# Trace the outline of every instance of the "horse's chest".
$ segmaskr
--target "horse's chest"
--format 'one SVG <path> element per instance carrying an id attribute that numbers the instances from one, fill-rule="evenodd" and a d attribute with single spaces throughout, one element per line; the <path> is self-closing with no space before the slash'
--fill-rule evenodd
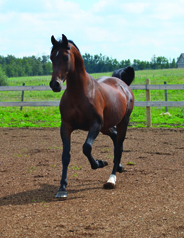
<path id="1" fill-rule="evenodd" d="M 77 105 L 73 106 L 74 105 L 70 106 L 68 106 L 70 107 L 66 110 L 61 111 L 62 120 L 71 125 L 75 129 L 79 129 L 88 130 L 89 128 L 90 122 L 90 118 L 88 113 L 86 113 L 86 109 L 80 106 L 81 105 Z"/>

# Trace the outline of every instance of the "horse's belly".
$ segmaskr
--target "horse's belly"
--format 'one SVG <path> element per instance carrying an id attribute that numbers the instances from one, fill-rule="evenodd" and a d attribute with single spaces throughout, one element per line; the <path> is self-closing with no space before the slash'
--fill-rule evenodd
<path id="1" fill-rule="evenodd" d="M 89 123 L 86 119 L 86 121 L 81 121 L 81 122 L 73 120 L 71 124 L 73 128 L 74 129 L 78 129 L 86 131 L 89 131 L 90 127 L 89 128 Z"/>
<path id="2" fill-rule="evenodd" d="M 113 112 L 109 114 L 109 111 L 108 113 L 104 113 L 104 120 L 103 127 L 106 128 L 110 128 L 119 124 L 123 118 L 124 117 L 124 113 L 125 112 L 121 111 L 119 113 L 111 111 Z"/>

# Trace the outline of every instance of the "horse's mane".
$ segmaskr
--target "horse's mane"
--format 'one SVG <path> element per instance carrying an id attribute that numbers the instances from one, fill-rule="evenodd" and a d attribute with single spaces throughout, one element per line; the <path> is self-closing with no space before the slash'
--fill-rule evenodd
<path id="1" fill-rule="evenodd" d="M 72 40 L 68 40 L 68 42 L 74 46 L 79 52 L 80 54 L 80 50 L 79 49 L 76 45 Z"/>
<path id="2" fill-rule="evenodd" d="M 51 52 L 52 54 L 54 50 L 65 49 L 66 47 L 63 43 L 62 39 L 60 39 L 57 44 L 56 44 L 51 48 Z M 72 40 L 68 40 L 68 43 L 72 44 L 79 52 L 80 54 L 80 51 L 78 47 L 76 45 Z M 69 49 L 68 47 L 67 49 Z"/>

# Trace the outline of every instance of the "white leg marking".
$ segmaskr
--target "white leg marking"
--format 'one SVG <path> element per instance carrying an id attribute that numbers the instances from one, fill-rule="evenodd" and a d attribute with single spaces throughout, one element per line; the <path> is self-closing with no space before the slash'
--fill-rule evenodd
<path id="1" fill-rule="evenodd" d="M 116 180 L 116 175 L 112 174 L 111 174 L 107 182 L 108 183 L 114 184 L 115 186 Z"/>

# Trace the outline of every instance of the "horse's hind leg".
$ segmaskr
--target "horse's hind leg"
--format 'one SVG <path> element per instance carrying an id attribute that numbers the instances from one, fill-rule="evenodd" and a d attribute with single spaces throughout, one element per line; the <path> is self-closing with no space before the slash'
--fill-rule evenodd
<path id="1" fill-rule="evenodd" d="M 102 168 L 107 165 L 108 165 L 106 161 L 100 160 L 95 160 L 92 155 L 91 153 L 92 149 L 92 145 L 94 141 L 98 135 L 100 131 L 101 127 L 101 125 L 97 122 L 95 122 L 91 127 L 88 134 L 87 138 L 83 146 L 83 152 L 87 157 L 91 165 L 92 170 L 93 169 Z"/>
<path id="2" fill-rule="evenodd" d="M 104 184 L 104 188 L 108 189 L 115 188 L 116 178 L 116 172 L 122 172 L 124 168 L 123 167 L 120 163 L 123 150 L 123 144 L 125 137 L 129 120 L 129 116 L 128 115 L 123 118 L 123 119 L 117 126 L 117 140 L 114 147 L 114 164 L 113 168 L 112 173 L 110 176 L 108 181 Z"/>
<path id="3" fill-rule="evenodd" d="M 112 140 L 114 145 L 114 158 L 115 156 L 116 151 L 115 151 L 117 140 L 117 128 L 115 127 L 113 127 L 107 130 L 102 130 L 102 133 L 109 136 Z M 124 167 L 120 162 L 117 169 L 117 172 L 122 173 L 124 171 Z M 122 149 L 121 149 L 123 152 L 123 146 L 122 144 Z"/>

